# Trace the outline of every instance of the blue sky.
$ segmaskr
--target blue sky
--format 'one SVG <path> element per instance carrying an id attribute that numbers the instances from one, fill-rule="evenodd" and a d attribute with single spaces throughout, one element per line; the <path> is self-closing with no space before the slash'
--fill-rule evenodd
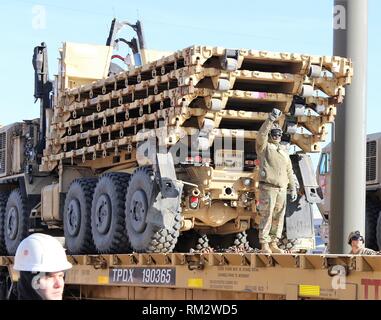
<path id="1" fill-rule="evenodd" d="M 51 78 L 57 69 L 58 49 L 64 41 L 104 44 L 107 38 L 111 20 L 114 16 L 118 19 L 133 22 L 138 18 L 143 22 L 146 40 L 148 48 L 168 51 L 181 49 L 194 44 L 216 45 L 232 48 L 248 48 L 275 51 L 284 51 L 324 55 L 332 55 L 332 12 L 333 0 L 292 0 L 288 1 L 274 0 L 263 1 L 255 0 L 237 0 L 233 2 L 196 0 L 188 1 L 153 0 L 125 1 L 115 0 L 102 1 L 44 0 L 40 1 L 26 0 L 0 0 L 1 41 L 0 78 L 1 98 L 0 111 L 0 123 L 3 125 L 39 116 L 39 104 L 34 104 L 33 96 L 34 82 L 31 60 L 34 46 L 43 41 L 47 43 L 49 51 L 49 64 Z M 381 32 L 381 23 L 378 14 L 381 10 L 381 2 L 377 0 L 369 0 L 369 74 L 367 126 L 367 133 L 381 131 L 379 123 L 380 113 L 378 103 L 378 73 L 381 69 L 379 56 L 381 43 L 378 39 Z M 44 24 L 36 29 L 36 6 L 42 6 L 46 14 Z"/>

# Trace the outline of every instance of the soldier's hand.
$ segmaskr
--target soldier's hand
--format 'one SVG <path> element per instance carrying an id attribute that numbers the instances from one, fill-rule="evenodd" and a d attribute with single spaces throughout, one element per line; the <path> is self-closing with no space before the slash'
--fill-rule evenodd
<path id="1" fill-rule="evenodd" d="M 297 193 L 295 189 L 294 189 L 292 190 L 291 191 L 291 202 L 295 202 L 297 199 Z"/>
<path id="2" fill-rule="evenodd" d="M 278 109 L 274 108 L 271 113 L 270 112 L 269 118 L 273 121 L 277 120 L 282 114 L 282 112 Z"/>

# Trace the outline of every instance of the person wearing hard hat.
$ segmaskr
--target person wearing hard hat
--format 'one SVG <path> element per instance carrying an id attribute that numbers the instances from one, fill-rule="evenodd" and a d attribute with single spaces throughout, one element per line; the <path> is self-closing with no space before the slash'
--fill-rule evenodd
<path id="1" fill-rule="evenodd" d="M 288 152 L 281 144 L 282 130 L 277 123 L 273 123 L 281 116 L 282 112 L 274 108 L 268 118 L 261 127 L 257 135 L 256 144 L 256 150 L 260 165 L 259 171 L 260 175 L 259 180 L 259 200 L 258 209 L 261 220 L 259 224 L 259 239 L 262 247 L 261 250 L 265 253 L 284 253 L 284 251 L 278 247 L 278 242 L 282 234 L 284 223 L 284 218 L 286 209 L 287 191 L 288 186 L 291 193 L 291 202 L 297 201 L 297 194 L 292 165 Z"/>
<path id="2" fill-rule="evenodd" d="M 39 233 L 35 233 L 24 239 L 19 245 L 16 252 L 14 264 L 14 269 L 21 272 L 17 287 L 18 295 L 18 300 L 62 300 L 64 285 L 64 272 L 73 266 L 67 259 L 64 248 L 58 240 L 51 236 Z"/>
<path id="3" fill-rule="evenodd" d="M 348 241 L 348 243 L 352 248 L 349 254 L 360 255 L 375 255 L 378 253 L 377 252 L 371 249 L 366 248 L 364 245 L 364 239 L 360 232 L 361 231 L 354 231 L 349 234 Z"/>

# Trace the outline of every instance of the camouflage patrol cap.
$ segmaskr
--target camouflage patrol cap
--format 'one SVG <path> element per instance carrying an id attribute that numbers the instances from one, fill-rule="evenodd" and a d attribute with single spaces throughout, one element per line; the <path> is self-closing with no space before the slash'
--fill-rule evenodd
<path id="1" fill-rule="evenodd" d="M 362 240 L 360 241 L 364 242 L 364 239 L 360 232 L 361 231 L 354 231 L 350 233 L 348 239 L 348 244 L 351 245 L 352 240 Z"/>

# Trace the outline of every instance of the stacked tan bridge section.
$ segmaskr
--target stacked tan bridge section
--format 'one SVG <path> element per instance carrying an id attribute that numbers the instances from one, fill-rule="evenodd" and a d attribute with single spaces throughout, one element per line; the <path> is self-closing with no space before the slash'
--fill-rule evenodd
<path id="1" fill-rule="evenodd" d="M 350 84 L 353 72 L 350 60 L 338 57 L 317 56 L 249 50 L 230 50 L 218 47 L 193 46 L 163 58 L 100 80 L 74 87 L 70 84 L 64 71 L 58 75 L 54 102 L 41 169 L 50 172 L 62 161 L 78 164 L 98 161 L 101 168 L 103 159 L 123 155 L 125 159 L 134 160 L 137 142 L 156 136 L 160 145 L 173 145 L 186 135 L 197 134 L 198 149 L 204 150 L 212 146 L 216 137 L 234 137 L 243 130 L 244 139 L 255 140 L 258 129 L 274 107 L 280 109 L 284 114 L 279 123 L 290 135 L 290 142 L 306 152 L 320 152 L 319 142 L 324 141 L 326 132 L 326 124 L 334 121 L 337 106 L 345 95 L 345 86 Z M 61 57 L 61 70 L 65 68 L 65 50 Z"/>

